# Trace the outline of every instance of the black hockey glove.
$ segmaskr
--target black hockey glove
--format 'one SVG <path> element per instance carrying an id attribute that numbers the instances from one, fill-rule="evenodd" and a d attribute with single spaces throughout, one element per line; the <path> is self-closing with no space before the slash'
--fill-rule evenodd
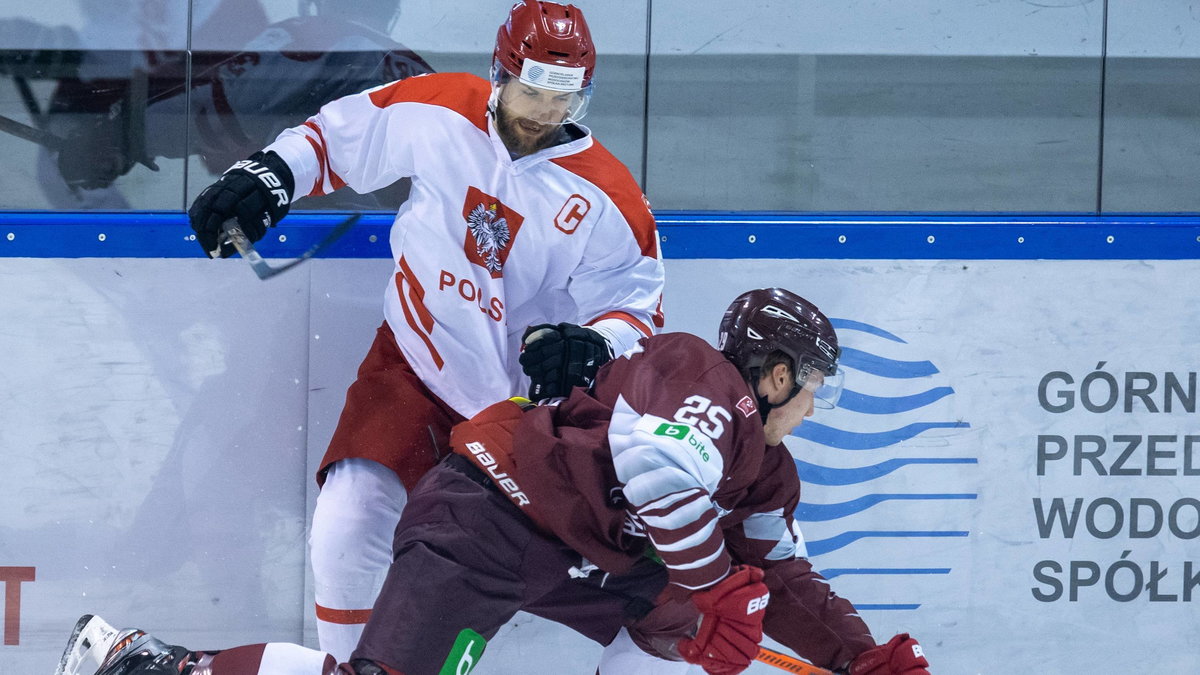
<path id="1" fill-rule="evenodd" d="M 556 325 L 544 324 L 529 327 L 523 337 L 523 349 L 519 359 L 525 374 L 531 378 L 529 398 L 534 401 L 568 395 L 574 386 L 591 387 L 600 367 L 612 358 L 611 347 L 602 335 L 591 329 L 568 323 L 561 323 Z"/>
<path id="2" fill-rule="evenodd" d="M 275 153 L 258 151 L 248 159 L 237 162 L 225 172 L 219 180 L 204 190 L 196 199 L 188 211 L 190 222 L 204 251 L 213 258 L 219 246 L 219 257 L 228 257 L 235 252 L 234 246 L 224 242 L 222 224 L 231 218 L 236 218 L 237 222 L 250 241 L 257 241 L 265 235 L 267 228 L 275 225 L 288 213 L 294 190 L 294 178 L 286 163 Z"/>

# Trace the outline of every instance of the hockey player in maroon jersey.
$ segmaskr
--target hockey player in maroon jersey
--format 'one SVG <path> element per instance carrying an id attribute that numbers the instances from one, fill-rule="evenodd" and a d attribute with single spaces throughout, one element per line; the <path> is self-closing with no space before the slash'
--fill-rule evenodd
<path id="1" fill-rule="evenodd" d="M 575 388 L 564 400 L 539 406 L 512 400 L 493 405 L 453 429 L 453 453 L 416 485 L 396 533 L 394 562 L 352 661 L 335 671 L 332 658 L 292 646 L 254 645 L 209 654 L 168 646 L 139 631 L 115 631 L 94 616 L 80 619 L 57 675 L 137 675 L 154 663 L 196 675 L 250 675 L 280 672 L 420 675 L 460 671 L 479 657 L 473 640 L 490 637 L 519 610 L 557 621 L 602 644 L 623 641 L 664 660 L 651 667 L 616 656 L 601 661 L 599 675 L 645 675 L 678 672 L 695 663 L 711 675 L 735 675 L 751 665 L 764 633 L 821 667 L 852 675 L 929 675 L 920 644 L 903 633 L 878 646 L 851 603 L 837 595 L 798 553 L 791 515 L 799 500 L 799 480 L 782 438 L 820 406 L 833 406 L 840 391 L 837 334 L 813 304 L 784 289 L 760 289 L 738 296 L 722 318 L 717 350 L 693 335 L 674 333 L 649 337 L 601 369 L 593 388 Z"/>
<path id="2" fill-rule="evenodd" d="M 394 273 L 382 282 L 385 321 L 348 392 L 343 414 L 316 475 L 320 486 L 310 539 L 320 645 L 340 659 L 347 658 L 358 640 L 390 561 L 394 530 L 411 489 L 434 464 L 452 426 L 495 402 L 529 389 L 534 400 L 566 394 L 572 385 L 589 385 L 599 365 L 661 327 L 662 266 L 653 216 L 631 173 L 580 124 L 591 95 L 596 53 L 584 15 L 576 6 L 529 0 L 516 3 L 497 34 L 491 81 L 463 73 L 439 73 L 409 78 L 332 101 L 301 125 L 285 131 L 269 147 L 236 164 L 198 197 L 188 213 L 203 250 L 227 255 L 233 250 L 222 236 L 223 223 L 234 218 L 253 240 L 284 217 L 294 199 L 329 193 L 344 186 L 365 193 L 409 177 L 412 181 L 410 196 L 398 212 L 390 236 Z"/>

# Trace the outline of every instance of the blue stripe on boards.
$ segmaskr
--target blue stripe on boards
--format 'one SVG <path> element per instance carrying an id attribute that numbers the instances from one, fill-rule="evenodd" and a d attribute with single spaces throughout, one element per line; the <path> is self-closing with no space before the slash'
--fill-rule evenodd
<path id="1" fill-rule="evenodd" d="M 1140 260 L 1200 258 L 1200 216 L 1192 214 L 1054 215 L 995 214 L 846 214 L 745 213 L 656 211 L 664 257 L 671 259 L 890 259 Z M 203 255 L 193 240 L 184 212 L 86 212 L 0 211 L 0 257 L 109 257 L 182 258 Z M 296 211 L 274 228 L 260 246 L 265 257 L 297 257 L 345 217 L 345 213 Z M 357 227 L 322 256 L 331 258 L 388 258 L 387 235 L 394 213 L 366 213 Z"/>
<path id="2" fill-rule="evenodd" d="M 977 458 L 895 458 L 864 467 L 846 468 L 827 467 L 799 460 L 794 460 L 800 478 L 803 482 L 831 486 L 840 486 L 861 483 L 881 477 L 908 465 L 929 464 L 978 464 Z"/>

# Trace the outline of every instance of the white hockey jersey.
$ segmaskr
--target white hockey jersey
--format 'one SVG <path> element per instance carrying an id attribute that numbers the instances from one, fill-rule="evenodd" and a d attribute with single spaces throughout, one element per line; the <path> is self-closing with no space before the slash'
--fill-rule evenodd
<path id="1" fill-rule="evenodd" d="M 432 392 L 468 418 L 493 402 L 525 392 L 528 385 L 517 360 L 523 331 L 530 325 L 565 321 L 593 327 L 607 337 L 617 355 L 662 327 L 661 300 L 663 270 L 656 229 L 645 198 L 627 169 L 583 129 L 584 137 L 513 160 L 497 134 L 486 108 L 491 85 L 474 75 L 450 73 L 409 78 L 328 103 L 303 125 L 284 131 L 269 148 L 281 156 L 294 173 L 296 195 L 321 195 L 346 185 L 365 194 L 405 177 L 412 177 L 411 197 L 399 209 L 389 236 L 395 267 L 385 291 L 384 313 L 408 362 Z"/>

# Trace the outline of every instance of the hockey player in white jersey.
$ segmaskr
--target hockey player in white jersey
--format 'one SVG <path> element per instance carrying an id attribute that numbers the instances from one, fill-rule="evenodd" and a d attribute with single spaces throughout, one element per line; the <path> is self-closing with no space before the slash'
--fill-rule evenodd
<path id="1" fill-rule="evenodd" d="M 320 646 L 345 661 L 357 642 L 391 558 L 392 535 L 411 486 L 434 465 L 453 425 L 493 402 L 528 390 L 534 400 L 568 394 L 573 386 L 589 384 L 601 363 L 659 329 L 663 271 L 654 221 L 644 197 L 628 170 L 580 124 L 591 96 L 596 54 L 583 13 L 573 6 L 530 0 L 516 3 L 498 32 L 490 82 L 468 74 L 432 74 L 410 78 L 335 100 L 248 159 L 237 163 L 197 198 L 188 213 L 200 243 L 211 256 L 232 254 L 221 225 L 234 218 L 253 241 L 284 217 L 294 200 L 347 187 L 365 193 L 411 177 L 411 198 L 400 207 L 389 235 L 395 270 L 384 282 L 384 321 L 347 394 L 345 408 L 316 478 L 321 486 L 310 539 Z"/>

